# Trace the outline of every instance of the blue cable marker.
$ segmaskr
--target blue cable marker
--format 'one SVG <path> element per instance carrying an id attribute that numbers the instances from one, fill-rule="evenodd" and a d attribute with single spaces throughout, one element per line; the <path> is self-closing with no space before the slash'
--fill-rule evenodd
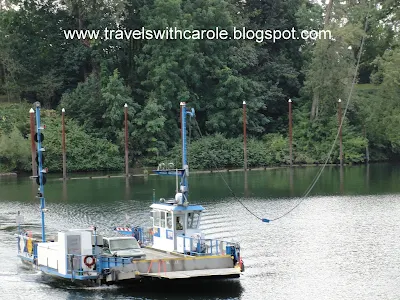
<path id="1" fill-rule="evenodd" d="M 262 217 L 262 222 L 268 223 L 271 221 L 269 219 L 263 218 Z"/>

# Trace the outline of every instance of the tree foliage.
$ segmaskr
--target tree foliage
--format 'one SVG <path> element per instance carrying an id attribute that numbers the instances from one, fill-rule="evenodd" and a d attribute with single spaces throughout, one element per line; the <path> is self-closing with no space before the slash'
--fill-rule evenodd
<path id="1" fill-rule="evenodd" d="M 120 170 L 123 166 L 123 158 L 119 155 L 118 146 L 104 139 L 94 137 L 87 134 L 74 120 L 68 119 L 66 123 L 66 145 L 67 167 L 68 172 L 79 171 L 114 170 Z M 46 166 L 51 171 L 61 171 L 62 167 L 61 120 L 60 115 L 53 111 L 48 111 L 46 115 L 43 119 L 43 123 L 46 124 L 45 137 L 44 143 L 46 150 Z"/>
<path id="2" fill-rule="evenodd" d="M 75 141 L 91 141 L 85 148 L 78 143 L 71 149 L 71 170 L 117 169 L 123 167 L 118 157 L 124 157 L 124 104 L 129 105 L 128 140 L 131 166 L 143 164 L 157 164 L 162 157 L 177 157 L 180 139 L 179 102 L 185 101 L 196 110 L 196 119 L 203 136 L 193 130 L 191 150 L 193 163 L 197 168 L 212 168 L 212 160 L 226 166 L 242 166 L 242 102 L 247 102 L 247 127 L 249 138 L 249 162 L 250 166 L 288 163 L 288 145 L 286 139 L 288 128 L 287 99 L 293 99 L 294 115 L 294 159 L 298 163 L 324 161 L 337 134 L 337 101 L 347 102 L 355 74 L 356 86 L 345 119 L 343 130 L 345 162 L 363 162 L 368 147 L 372 160 L 395 159 L 400 156 L 399 129 L 399 49 L 400 3 L 395 0 L 330 1 L 328 5 L 322 5 L 306 0 L 259 1 L 217 0 L 102 0 L 92 1 L 70 0 L 57 1 L 15 0 L 0 9 L 0 101 L 19 103 L 0 108 L 0 135 L 5 154 L 10 134 L 22 145 L 29 131 L 29 117 L 27 112 L 34 101 L 40 101 L 46 111 L 66 109 L 67 122 Z M 294 38 L 276 40 L 198 38 L 194 39 L 117 39 L 64 38 L 64 30 L 104 30 L 143 30 L 163 30 L 167 28 L 182 30 L 227 30 L 232 38 L 234 28 L 241 30 L 298 30 L 331 30 L 332 39 L 307 40 Z M 49 141 L 55 152 L 49 149 L 49 162 L 54 170 L 60 169 L 58 135 L 50 129 Z M 6 168 L 27 169 L 22 160 L 7 158 Z M 329 161 L 336 162 L 339 156 L 336 145 Z M 361 58 L 357 75 L 355 69 L 359 53 Z M 56 121 L 53 125 L 57 128 L 58 114 L 50 113 Z M 363 37 L 365 41 L 362 52 L 359 48 Z"/>
<path id="3" fill-rule="evenodd" d="M 29 145 L 28 140 L 24 139 L 21 133 L 17 127 L 13 127 L 9 134 L 4 134 L 0 136 L 0 170 L 23 170 L 28 168 L 30 161 L 30 149 Z"/>
<path id="4" fill-rule="evenodd" d="M 123 167 L 123 160 L 117 145 L 113 144 L 105 139 L 94 137 L 85 132 L 82 126 L 72 119 L 66 119 L 66 141 L 67 167 L 68 171 L 118 170 Z M 0 116 L 1 120 L 0 125 L 1 130 L 0 139 L 0 170 L 9 171 L 31 171 L 31 140 L 29 128 L 29 105 L 18 105 L 1 105 Z M 62 139 L 61 116 L 53 110 L 42 110 L 42 124 L 46 125 L 43 144 L 45 151 L 46 166 L 50 172 L 62 171 Z"/>

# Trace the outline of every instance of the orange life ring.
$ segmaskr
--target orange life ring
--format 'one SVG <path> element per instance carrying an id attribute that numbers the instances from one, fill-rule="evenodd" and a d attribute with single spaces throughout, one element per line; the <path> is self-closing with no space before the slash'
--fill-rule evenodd
<path id="1" fill-rule="evenodd" d="M 84 264 L 88 267 L 91 268 L 96 262 L 96 260 L 94 256 L 90 255 L 89 256 L 85 256 L 84 260 Z M 91 262 L 88 262 L 88 259 L 91 259 Z"/>

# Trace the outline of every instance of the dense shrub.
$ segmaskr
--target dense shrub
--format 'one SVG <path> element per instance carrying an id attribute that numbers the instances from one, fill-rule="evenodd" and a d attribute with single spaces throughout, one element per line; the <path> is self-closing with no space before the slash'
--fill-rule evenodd
<path id="1" fill-rule="evenodd" d="M 67 171 L 119 170 L 123 168 L 123 157 L 118 150 L 118 146 L 104 139 L 97 138 L 89 135 L 73 119 L 66 119 Z M 31 171 L 31 165 L 30 138 L 29 129 L 29 108 L 21 104 L 22 109 L 17 109 L 13 104 L 8 107 L 3 105 L 2 108 L 3 116 L 6 116 L 6 120 L 10 120 L 10 124 L 1 123 L 2 134 L 0 132 L 0 170 L 4 172 L 9 171 Z M 42 124 L 46 125 L 44 136 L 43 146 L 45 149 L 45 166 L 52 172 L 62 170 L 62 160 L 61 117 L 55 111 L 47 110 L 42 110 Z M 11 124 L 13 126 L 10 131 Z"/>
<path id="2" fill-rule="evenodd" d="M 226 138 L 220 134 L 204 137 L 193 142 L 189 145 L 188 156 L 189 164 L 192 169 L 207 169 L 230 168 L 239 168 L 243 167 L 243 161 L 244 157 L 243 150 L 243 137 L 237 138 Z M 248 156 L 248 166 L 251 167 L 265 166 L 280 163 L 286 160 L 288 155 L 288 147 L 287 142 L 280 134 L 270 134 L 259 140 L 250 137 L 247 144 Z M 181 166 L 181 146 L 177 145 L 162 161 L 166 164 L 172 162 L 177 166 Z"/>

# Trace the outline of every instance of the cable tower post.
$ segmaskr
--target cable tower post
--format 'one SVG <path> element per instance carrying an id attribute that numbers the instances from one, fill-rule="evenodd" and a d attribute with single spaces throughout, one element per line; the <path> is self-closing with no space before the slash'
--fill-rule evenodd
<path id="1" fill-rule="evenodd" d="M 38 191 L 38 197 L 40 200 L 41 220 L 42 242 L 46 242 L 45 229 L 45 204 L 44 189 L 44 185 L 46 182 L 46 178 L 45 173 L 47 173 L 47 169 L 43 169 L 43 165 L 44 159 L 43 152 L 46 150 L 42 147 L 42 143 L 44 139 L 44 135 L 41 131 L 45 129 L 45 126 L 41 126 L 40 114 L 40 110 L 41 106 L 40 102 L 35 102 L 36 125 L 36 129 L 35 140 L 37 144 L 37 158 L 38 170 L 37 177 L 36 181 L 39 186 Z"/>
<path id="2" fill-rule="evenodd" d="M 293 165 L 293 161 L 292 144 L 292 100 L 290 99 L 288 100 L 289 108 L 289 149 L 290 163 L 290 167 L 294 166 Z"/>
<path id="3" fill-rule="evenodd" d="M 188 201 L 188 192 L 189 186 L 188 182 L 189 170 L 187 159 L 186 128 L 187 116 L 188 115 L 191 117 L 195 117 L 195 112 L 193 107 L 190 111 L 186 106 L 186 102 L 180 102 L 181 110 L 181 126 L 182 126 L 181 130 L 182 138 L 182 164 L 183 174 L 181 180 L 180 188 L 183 195 L 183 199 L 184 203 Z"/>

